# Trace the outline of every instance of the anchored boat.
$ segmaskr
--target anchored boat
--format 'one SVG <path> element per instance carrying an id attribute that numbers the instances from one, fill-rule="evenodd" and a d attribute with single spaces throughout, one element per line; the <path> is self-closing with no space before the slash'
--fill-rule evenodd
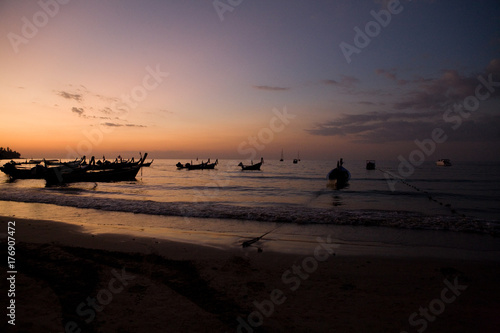
<path id="1" fill-rule="evenodd" d="M 346 186 L 351 177 L 350 173 L 347 169 L 343 167 L 343 159 L 341 158 L 337 163 L 337 167 L 331 170 L 327 175 L 327 179 L 332 182 L 333 182 L 333 185 L 337 188 L 341 188 Z"/>
<path id="2" fill-rule="evenodd" d="M 376 164 L 374 160 L 366 160 L 366 170 L 375 170 L 376 166 Z"/>
<path id="3" fill-rule="evenodd" d="M 215 167 L 218 163 L 218 158 L 214 163 L 210 163 L 210 159 L 209 158 L 207 162 L 203 162 L 203 161 L 199 164 L 193 164 L 191 160 L 191 163 L 185 163 L 184 165 L 180 162 L 177 163 L 176 166 L 179 169 L 198 170 L 210 169 L 214 169 Z"/>
<path id="4" fill-rule="evenodd" d="M 134 180 L 139 171 L 142 167 L 147 156 L 147 152 L 137 163 L 120 163 L 119 168 L 115 165 L 110 168 L 96 165 L 94 156 L 93 156 L 88 164 L 82 165 L 84 164 L 77 165 L 65 164 L 58 167 L 46 168 L 43 178 L 46 180 L 47 185 L 54 185 L 78 182 L 102 182 L 125 181 L 130 181 Z"/>
<path id="5" fill-rule="evenodd" d="M 261 156 L 261 161 L 259 163 L 253 164 L 253 161 L 251 165 L 246 165 L 246 166 L 241 162 L 237 165 L 240 166 L 242 169 L 242 171 L 249 170 L 260 170 L 260 168 L 263 163 L 264 162 L 262 157 Z"/>

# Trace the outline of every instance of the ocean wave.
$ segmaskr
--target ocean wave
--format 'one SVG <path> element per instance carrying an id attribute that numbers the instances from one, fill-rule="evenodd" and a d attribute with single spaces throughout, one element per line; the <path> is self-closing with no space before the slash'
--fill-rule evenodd
<path id="1" fill-rule="evenodd" d="M 461 216 L 457 214 L 448 216 L 430 216 L 419 213 L 403 211 L 360 210 L 352 211 L 333 209 L 307 207 L 297 204 L 283 204 L 270 207 L 233 205 L 219 202 L 203 201 L 179 202 L 160 202 L 149 200 L 135 200 L 76 195 L 67 195 L 43 189 L 4 189 L 0 194 L 0 200 L 30 203 L 38 203 L 79 208 L 88 208 L 107 211 L 114 211 L 155 215 L 226 219 L 247 220 L 282 223 L 313 224 L 356 225 L 390 227 L 412 229 L 443 230 L 482 233 L 500 236 L 500 223 L 495 220 L 486 220 Z"/>

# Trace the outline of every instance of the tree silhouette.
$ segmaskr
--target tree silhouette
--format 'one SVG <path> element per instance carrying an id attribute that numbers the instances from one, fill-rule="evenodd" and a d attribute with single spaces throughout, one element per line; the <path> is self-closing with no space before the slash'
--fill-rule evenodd
<path id="1" fill-rule="evenodd" d="M 11 150 L 10 147 L 5 148 L 1 147 L 0 148 L 0 159 L 13 159 L 20 158 L 21 154 L 19 152 Z"/>

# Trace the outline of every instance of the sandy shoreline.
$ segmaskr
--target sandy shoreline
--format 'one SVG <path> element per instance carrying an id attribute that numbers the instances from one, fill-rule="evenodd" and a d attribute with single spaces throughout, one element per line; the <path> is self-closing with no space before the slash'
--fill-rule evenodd
<path id="1" fill-rule="evenodd" d="M 82 227 L 57 222 L 16 219 L 16 327 L 9 325 L 5 316 L 2 325 L 8 332 L 107 332 L 326 332 L 415 332 L 419 330 L 429 332 L 495 332 L 500 322 L 497 318 L 500 308 L 499 266 L 496 261 L 417 257 L 391 257 L 375 255 L 344 256 L 328 236 L 312 246 L 307 254 L 290 254 L 267 251 L 260 253 L 254 249 L 218 248 L 131 235 L 93 234 L 83 231 Z M 0 217 L 2 254 L 6 259 L 7 222 L 14 218 Z M 8 290 L 8 281 L 4 277 L 1 290 Z M 8 271 L 5 258 L 2 262 L 2 271 Z"/>

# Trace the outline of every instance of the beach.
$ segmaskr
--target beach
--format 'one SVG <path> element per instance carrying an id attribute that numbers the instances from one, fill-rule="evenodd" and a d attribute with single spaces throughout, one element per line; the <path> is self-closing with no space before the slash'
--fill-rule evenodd
<path id="1" fill-rule="evenodd" d="M 390 0 L 352 1 L 88 1 L 1 1 L 0 26 L 4 32 L 0 84 L 0 279 L 2 318 L 0 332 L 100 333 L 213 332 L 305 332 L 500 333 L 500 114 L 500 1 L 408 1 Z"/>
<path id="2" fill-rule="evenodd" d="M 258 247 L 216 246 L 176 241 L 131 233 L 92 233 L 81 226 L 52 221 L 21 219 L 11 216 L 0 218 L 2 230 L 7 230 L 7 222 L 15 220 L 15 256 L 17 272 L 15 283 L 15 326 L 8 324 L 6 319 L 2 324 L 7 332 L 303 332 L 495 332 L 500 322 L 497 315 L 500 309 L 499 265 L 497 260 L 461 258 L 456 256 L 409 256 L 395 252 L 391 255 L 363 251 L 358 254 L 342 254 L 342 247 L 327 235 L 310 244 L 310 250 L 280 252 Z M 2 278 L 2 290 L 9 289 L 8 280 Z M 7 258 L 6 246 L 2 246 L 2 255 Z M 6 261 L 2 260 L 3 271 L 7 271 Z M 3 232 L 2 241 L 8 236 Z"/>

